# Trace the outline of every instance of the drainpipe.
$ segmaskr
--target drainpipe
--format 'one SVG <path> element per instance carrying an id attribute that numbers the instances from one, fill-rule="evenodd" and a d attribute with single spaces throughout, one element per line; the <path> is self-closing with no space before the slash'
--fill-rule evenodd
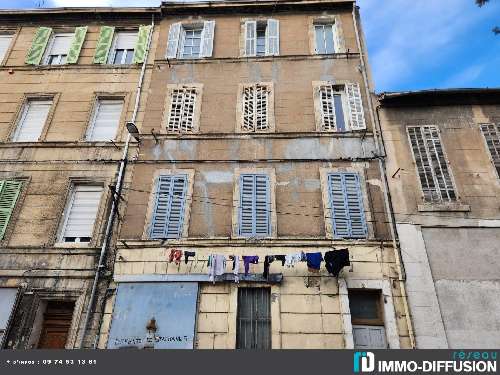
<path id="1" fill-rule="evenodd" d="M 101 272 L 105 267 L 105 258 L 112 236 L 112 232 L 116 215 L 118 208 L 119 199 L 121 199 L 121 194 L 127 161 L 128 152 L 132 135 L 128 134 L 124 147 L 122 157 L 118 169 L 118 174 L 115 188 L 113 192 L 112 206 L 108 218 L 103 243 L 101 249 L 98 266 L 95 275 L 84 321 L 83 329 L 79 347 L 83 348 L 86 333 L 90 321 L 91 313 L 95 300 L 96 292 Z M 140 99 L 150 47 L 154 26 L 154 13 L 152 16 L 151 29 L 149 33 L 147 43 L 144 60 L 141 71 L 136 92 L 134 111 L 130 121 L 135 123 L 137 116 Z M 98 341 L 94 340 L 94 349 Z M 99 326 L 98 335 L 100 330 L 100 324 Z"/>
<path id="2" fill-rule="evenodd" d="M 383 143 L 382 134 L 380 123 L 374 115 L 374 111 L 372 103 L 372 97 L 370 92 L 365 61 L 365 57 L 358 26 L 357 9 L 356 3 L 353 3 L 352 17 L 356 36 L 356 41 L 360 56 L 360 69 L 363 77 L 365 92 L 367 98 L 370 115 L 374 126 L 374 134 L 376 149 L 378 157 L 378 163 L 383 185 L 383 192 L 385 208 L 390 218 L 390 229 L 397 268 L 399 285 L 401 290 L 409 335 L 412 348 L 416 348 L 414 333 L 407 300 L 407 295 L 405 286 L 406 274 L 402 260 L 401 249 L 399 245 L 396 223 L 393 208 L 391 203 L 385 165 L 385 158 L 386 156 L 385 147 Z"/>

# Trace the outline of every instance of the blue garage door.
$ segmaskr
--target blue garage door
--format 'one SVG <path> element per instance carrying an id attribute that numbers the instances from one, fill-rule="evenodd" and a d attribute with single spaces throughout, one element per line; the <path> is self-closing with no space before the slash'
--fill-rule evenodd
<path id="1" fill-rule="evenodd" d="M 110 334 L 108 342 L 108 348 L 112 349 L 136 347 L 136 348 L 153 347 L 157 349 L 193 349 L 197 305 L 198 283 L 177 283 L 123 283 L 119 284 L 112 318 Z M 157 330 L 154 336 L 148 333 L 146 326 L 153 317 L 156 321 Z"/>

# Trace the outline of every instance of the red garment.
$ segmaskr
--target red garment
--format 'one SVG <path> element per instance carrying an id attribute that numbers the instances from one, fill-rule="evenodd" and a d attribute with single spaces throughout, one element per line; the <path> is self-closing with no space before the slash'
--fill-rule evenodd
<path id="1" fill-rule="evenodd" d="M 182 250 L 175 249 L 171 249 L 169 257 L 169 262 L 175 261 L 175 262 L 178 266 L 181 262 L 182 254 L 183 254 Z"/>

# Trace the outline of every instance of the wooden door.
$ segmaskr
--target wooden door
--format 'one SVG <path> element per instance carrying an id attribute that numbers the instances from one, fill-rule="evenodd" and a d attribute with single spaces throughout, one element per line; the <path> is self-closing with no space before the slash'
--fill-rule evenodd
<path id="1" fill-rule="evenodd" d="M 44 315 L 43 325 L 38 346 L 39 349 L 64 349 L 67 341 L 72 319 L 74 307 L 74 302 L 48 301 Z"/>

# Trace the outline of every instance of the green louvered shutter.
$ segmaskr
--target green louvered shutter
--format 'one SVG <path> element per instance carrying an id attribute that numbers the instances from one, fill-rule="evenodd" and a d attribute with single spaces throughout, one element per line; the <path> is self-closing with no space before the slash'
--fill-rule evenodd
<path id="1" fill-rule="evenodd" d="M 2 180 L 0 183 L 0 239 L 3 239 L 8 224 L 17 200 L 22 187 L 22 182 L 13 180 Z"/>
<path id="2" fill-rule="evenodd" d="M 76 27 L 74 35 L 67 57 L 66 62 L 68 64 L 76 64 L 78 60 L 82 46 L 84 42 L 88 27 L 84 26 L 85 27 Z"/>
<path id="3" fill-rule="evenodd" d="M 42 58 L 46 47 L 50 37 L 52 33 L 52 29 L 45 27 L 38 28 L 33 41 L 30 49 L 26 57 L 25 63 L 29 65 L 39 65 Z"/>
<path id="4" fill-rule="evenodd" d="M 143 63 L 145 58 L 149 35 L 151 29 L 151 25 L 147 26 L 140 26 L 138 34 L 137 42 L 135 47 L 133 59 L 133 64 L 139 64 Z"/>
<path id="5" fill-rule="evenodd" d="M 96 64 L 107 64 L 107 59 L 112 42 L 115 28 L 107 26 L 102 26 L 100 32 L 99 38 L 96 49 L 93 62 Z"/>

